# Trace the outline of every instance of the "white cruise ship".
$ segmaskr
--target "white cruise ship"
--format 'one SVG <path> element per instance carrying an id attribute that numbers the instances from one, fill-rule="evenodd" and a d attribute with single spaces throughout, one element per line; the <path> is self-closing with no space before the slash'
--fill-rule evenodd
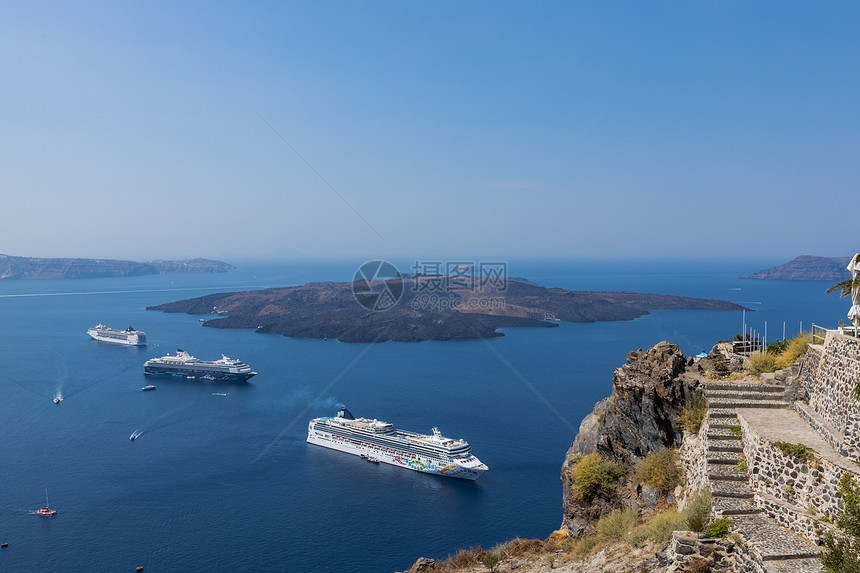
<path id="1" fill-rule="evenodd" d="M 380 421 L 354 417 L 346 408 L 341 408 L 336 417 L 315 418 L 309 422 L 307 442 L 313 444 L 416 471 L 471 480 L 475 480 L 489 468 L 472 454 L 470 445 L 463 439 L 456 440 L 443 437 L 437 428 L 433 428 L 433 435 L 426 435 L 395 429 L 392 424 Z"/>
<path id="2" fill-rule="evenodd" d="M 100 341 L 126 345 L 146 345 L 146 336 L 144 332 L 134 330 L 131 325 L 125 330 L 118 330 L 110 328 L 102 324 L 99 324 L 88 329 L 87 334 L 96 340 Z"/>

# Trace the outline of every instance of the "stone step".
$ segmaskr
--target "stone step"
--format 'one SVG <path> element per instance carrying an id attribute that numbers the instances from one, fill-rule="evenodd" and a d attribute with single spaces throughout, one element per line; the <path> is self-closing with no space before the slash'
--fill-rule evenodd
<path id="1" fill-rule="evenodd" d="M 738 498 L 747 499 L 753 499 L 753 494 L 747 482 L 731 481 L 717 481 L 711 480 L 711 496 L 718 497 Z"/>
<path id="2" fill-rule="evenodd" d="M 728 430 L 734 427 L 739 427 L 740 425 L 738 418 L 736 417 L 710 418 L 708 420 L 709 430 L 721 430 L 723 431 Z M 721 432 L 715 432 L 719 434 Z"/>
<path id="3" fill-rule="evenodd" d="M 712 481 L 735 481 L 748 483 L 749 477 L 747 473 L 736 469 L 732 466 L 722 464 L 712 465 L 714 466 L 709 465 L 707 469 L 708 478 Z"/>
<path id="4" fill-rule="evenodd" d="M 732 465 L 736 465 L 741 459 L 738 453 L 732 452 L 714 452 L 710 451 L 706 453 L 707 464 Z"/>
<path id="5" fill-rule="evenodd" d="M 704 392 L 715 391 L 746 391 L 770 393 L 779 394 L 783 394 L 785 390 L 785 386 L 777 384 L 738 383 L 726 382 L 720 382 L 716 383 L 707 383 L 704 387 Z"/>
<path id="6" fill-rule="evenodd" d="M 720 399 L 730 399 L 742 401 L 782 401 L 782 394 L 778 395 L 770 393 L 750 392 L 731 390 L 729 391 L 714 391 L 706 392 L 706 396 L 709 400 Z"/>
<path id="7" fill-rule="evenodd" d="M 820 552 L 819 548 L 810 542 L 795 534 L 777 525 L 770 520 L 760 515 L 738 515 L 731 518 L 735 521 L 734 528 L 748 543 L 756 549 L 764 561 L 810 558 L 816 557 Z"/>
<path id="8" fill-rule="evenodd" d="M 708 449 L 709 452 L 737 452 L 739 453 L 743 451 L 742 442 L 736 438 L 732 440 L 719 440 L 709 444 Z"/>
<path id="9" fill-rule="evenodd" d="M 723 418 L 736 419 L 737 417 L 736 411 L 732 408 L 722 408 L 715 405 L 709 404 L 708 416 L 709 420 L 718 419 Z"/>
<path id="10" fill-rule="evenodd" d="M 721 409 L 734 408 L 760 408 L 787 409 L 791 406 L 786 402 L 773 400 L 763 400 L 751 401 L 726 398 L 709 399 L 709 406 L 715 408 Z"/>
<path id="11" fill-rule="evenodd" d="M 750 500 L 741 498 L 727 497 L 714 497 L 712 505 L 714 511 L 717 517 L 743 515 L 756 515 L 762 511 L 754 505 Z"/>
<path id="12" fill-rule="evenodd" d="M 709 426 L 709 431 L 707 435 L 708 439 L 718 441 L 723 440 L 738 440 L 739 436 L 731 432 L 731 428 L 740 427 L 739 425 L 733 425 L 735 426 L 713 428 Z"/>

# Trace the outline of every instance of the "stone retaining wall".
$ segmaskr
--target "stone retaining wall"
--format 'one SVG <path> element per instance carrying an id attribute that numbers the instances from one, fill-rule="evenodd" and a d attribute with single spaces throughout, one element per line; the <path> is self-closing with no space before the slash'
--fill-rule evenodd
<path id="1" fill-rule="evenodd" d="M 707 414 L 697 435 L 685 435 L 679 453 L 681 461 L 685 474 L 685 489 L 682 496 L 678 500 L 679 509 L 686 507 L 688 501 L 698 490 L 710 488 L 707 473 L 707 437 L 709 420 Z"/>
<path id="2" fill-rule="evenodd" d="M 667 573 L 684 572 L 690 571 L 693 563 L 704 561 L 710 565 L 708 571 L 715 573 L 767 573 L 760 557 L 744 546 L 725 539 L 714 539 L 705 537 L 699 534 L 683 531 L 674 531 L 667 552 L 657 554 L 660 566 L 666 567 Z"/>
<path id="3" fill-rule="evenodd" d="M 846 469 L 817 456 L 809 462 L 800 461 L 786 454 L 756 434 L 744 417 L 744 413 L 741 409 L 737 415 L 743 434 L 743 446 L 757 506 L 769 517 L 781 525 L 810 540 L 817 541 L 828 525 L 819 518 L 833 519 L 841 510 L 842 505 L 839 493 L 839 478 Z"/>
<path id="4" fill-rule="evenodd" d="M 804 386 L 808 395 L 808 402 L 816 414 L 842 433 L 842 442 L 836 450 L 855 461 L 860 461 L 860 403 L 852 397 L 852 393 L 860 381 L 860 340 L 840 334 L 835 331 L 828 330 L 822 352 L 811 346 L 806 358 L 807 365 L 803 374 Z"/>

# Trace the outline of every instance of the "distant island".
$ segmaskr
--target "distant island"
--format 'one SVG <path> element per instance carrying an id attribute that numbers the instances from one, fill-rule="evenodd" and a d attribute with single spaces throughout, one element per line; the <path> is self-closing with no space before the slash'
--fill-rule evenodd
<path id="1" fill-rule="evenodd" d="M 0 279 L 47 279 L 94 278 L 136 276 L 170 273 L 206 273 L 225 272 L 236 267 L 224 262 L 199 258 L 173 261 L 159 260 L 148 262 L 141 262 L 105 259 L 58 258 L 44 258 L 13 256 L 0 254 Z"/>
<path id="2" fill-rule="evenodd" d="M 742 279 L 785 280 L 827 280 L 836 281 L 850 278 L 850 274 L 846 267 L 851 257 L 824 257 L 808 255 L 801 255 L 790 261 L 781 265 L 766 269 L 753 274 L 738 277 Z"/>
<path id="3" fill-rule="evenodd" d="M 544 287 L 520 280 L 509 280 L 503 293 L 488 289 L 470 289 L 443 293 L 436 299 L 427 295 L 427 285 L 439 277 L 405 277 L 403 281 L 403 293 L 399 303 L 384 311 L 370 311 L 358 303 L 353 294 L 353 283 L 345 282 L 312 283 L 301 286 L 216 294 L 148 307 L 148 310 L 201 315 L 216 313 L 223 316 L 204 321 L 204 326 L 219 328 L 253 328 L 262 333 L 275 333 L 298 338 L 336 338 L 341 341 L 360 343 L 394 341 L 401 342 L 463 340 L 500 337 L 499 327 L 555 327 L 560 322 L 582 323 L 632 320 L 647 314 L 649 310 L 692 309 L 747 311 L 739 304 L 718 300 L 630 292 L 576 291 Z M 377 281 L 373 288 L 378 293 L 385 285 Z"/>

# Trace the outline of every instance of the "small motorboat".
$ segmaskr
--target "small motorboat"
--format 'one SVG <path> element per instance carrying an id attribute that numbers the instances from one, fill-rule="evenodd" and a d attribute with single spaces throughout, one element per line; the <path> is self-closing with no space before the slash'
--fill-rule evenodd
<path id="1" fill-rule="evenodd" d="M 48 498 L 47 487 L 45 491 L 46 495 L 46 506 L 41 508 L 34 513 L 37 515 L 48 516 L 52 516 L 57 515 L 57 510 L 51 509 L 49 505 Z"/>
<path id="2" fill-rule="evenodd" d="M 62 397 L 58 396 L 54 398 L 53 401 L 55 404 L 59 404 L 63 399 Z"/>
<path id="3" fill-rule="evenodd" d="M 156 390 L 156 386 L 154 385 L 148 385 L 141 388 L 142 391 L 149 391 Z"/>
<path id="4" fill-rule="evenodd" d="M 134 441 L 139 435 L 140 434 L 136 431 L 130 435 L 130 441 Z"/>
<path id="5" fill-rule="evenodd" d="M 367 456 L 366 458 L 368 462 L 377 464 L 380 463 L 379 459 L 376 458 L 372 456 Z"/>
<path id="6" fill-rule="evenodd" d="M 199 322 L 205 322 L 206 319 L 202 318 L 201 318 L 197 320 L 199 320 Z"/>

